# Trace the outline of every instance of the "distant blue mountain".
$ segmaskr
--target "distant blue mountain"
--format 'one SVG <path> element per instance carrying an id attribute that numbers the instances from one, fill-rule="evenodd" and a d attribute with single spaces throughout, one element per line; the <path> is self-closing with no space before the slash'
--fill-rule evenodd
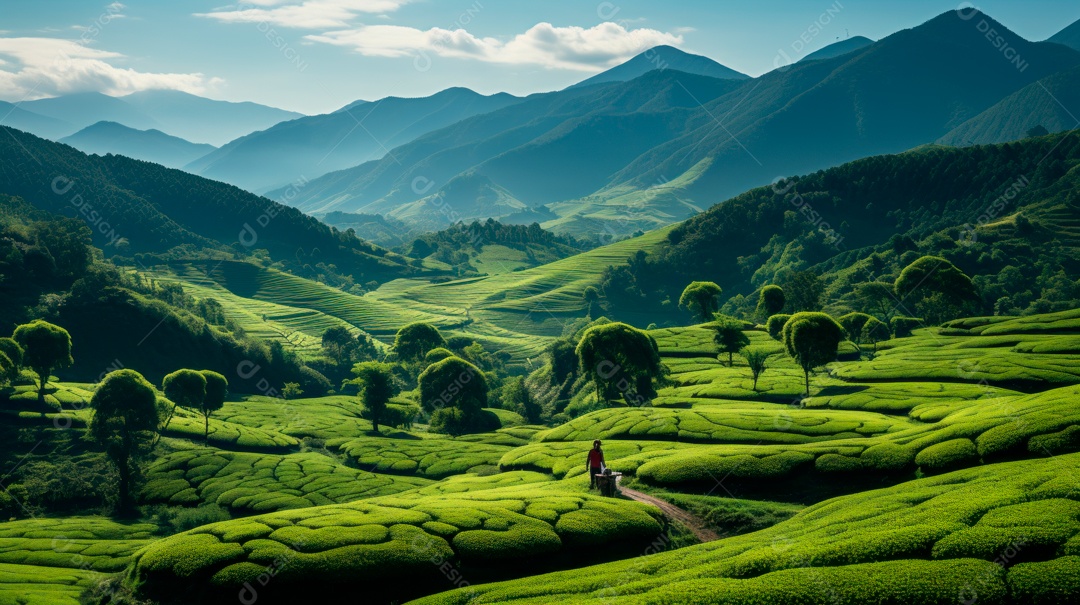
<path id="1" fill-rule="evenodd" d="M 722 79 L 741 80 L 749 79 L 747 75 L 731 69 L 707 57 L 688 53 L 667 45 L 652 48 L 615 67 L 580 82 L 569 88 L 574 88 L 604 83 L 629 81 L 654 70 L 671 70 Z"/>
<path id="2" fill-rule="evenodd" d="M 103 121 L 90 126 L 73 135 L 63 138 L 60 142 L 70 145 L 86 153 L 102 155 L 110 153 L 152 162 L 171 168 L 180 168 L 194 160 L 215 150 L 212 145 L 192 143 L 186 140 L 168 135 L 158 130 L 138 130 L 113 122 Z"/>

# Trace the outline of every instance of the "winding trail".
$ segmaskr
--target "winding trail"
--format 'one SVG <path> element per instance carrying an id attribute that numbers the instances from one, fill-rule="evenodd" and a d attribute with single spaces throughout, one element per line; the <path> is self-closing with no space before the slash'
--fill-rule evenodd
<path id="1" fill-rule="evenodd" d="M 687 511 L 668 502 L 636 490 L 620 486 L 619 491 L 632 500 L 656 506 L 670 519 L 676 520 L 685 526 L 703 543 L 717 540 L 721 537 L 714 531 L 706 527 L 703 520 Z"/>

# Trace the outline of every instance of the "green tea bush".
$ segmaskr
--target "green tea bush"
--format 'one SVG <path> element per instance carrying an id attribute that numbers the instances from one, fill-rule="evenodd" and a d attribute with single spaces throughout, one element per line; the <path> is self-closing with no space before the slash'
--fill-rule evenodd
<path id="1" fill-rule="evenodd" d="M 1008 585 L 1015 602 L 1030 605 L 1053 605 L 1074 602 L 1080 587 L 1080 556 L 1066 556 L 1054 560 L 1019 564 L 1009 569 L 1007 577 Z"/>
<path id="2" fill-rule="evenodd" d="M 962 438 L 941 442 L 921 450 L 916 456 L 915 463 L 928 472 L 940 472 L 954 468 L 968 465 L 978 460 L 978 453 L 974 444 L 970 439 Z"/>

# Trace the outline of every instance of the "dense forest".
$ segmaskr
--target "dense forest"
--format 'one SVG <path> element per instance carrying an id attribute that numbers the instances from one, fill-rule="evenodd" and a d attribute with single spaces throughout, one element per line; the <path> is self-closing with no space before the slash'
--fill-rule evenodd
<path id="1" fill-rule="evenodd" d="M 1075 216 L 1080 204 L 1080 139 L 1072 132 L 999 145 L 956 148 L 929 146 L 901 154 L 873 157 L 752 190 L 719 204 L 672 229 L 661 249 L 653 253 L 638 252 L 627 265 L 608 268 L 601 288 L 603 312 L 616 318 L 679 319 L 676 301 L 688 281 L 708 278 L 724 288 L 724 312 L 751 317 L 760 287 L 777 283 L 790 290 L 808 282 L 817 295 L 807 308 L 844 312 L 852 310 L 851 297 L 856 284 L 896 278 L 903 267 L 924 254 L 944 257 L 973 278 L 981 294 L 980 314 L 1018 314 L 1045 312 L 1068 308 L 1080 294 L 1080 264 L 1070 251 L 1080 234 Z"/>

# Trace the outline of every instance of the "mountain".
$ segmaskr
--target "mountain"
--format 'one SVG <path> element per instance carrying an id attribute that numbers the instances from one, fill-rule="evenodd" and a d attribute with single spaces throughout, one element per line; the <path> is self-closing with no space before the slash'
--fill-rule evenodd
<path id="1" fill-rule="evenodd" d="M 46 138 L 56 139 L 73 131 L 74 126 L 66 121 L 38 114 L 22 108 L 20 104 L 16 104 L 0 101 L 0 126 L 5 126 L 35 133 Z"/>
<path id="2" fill-rule="evenodd" d="M 1046 41 L 1065 45 L 1076 50 L 1080 50 L 1080 20 L 1077 20 L 1048 39 Z"/>
<path id="3" fill-rule="evenodd" d="M 195 144 L 180 138 L 168 135 L 158 130 L 138 130 L 113 122 L 102 121 L 90 126 L 73 135 L 63 138 L 60 142 L 70 145 L 86 153 L 102 155 L 111 153 L 156 163 L 171 168 L 180 168 L 195 159 L 213 151 L 215 147 L 205 144 Z"/>
<path id="4" fill-rule="evenodd" d="M 196 143 L 206 143 L 218 147 L 241 136 L 270 127 L 277 123 L 302 117 L 300 113 L 250 102 L 231 102 L 209 99 L 174 90 L 148 90 L 130 94 L 120 98 L 137 110 L 153 117 L 163 131 Z"/>
<path id="5" fill-rule="evenodd" d="M 829 45 L 805 56 L 800 60 L 805 61 L 827 59 L 832 58 L 847 54 L 861 49 L 874 43 L 874 41 L 864 36 L 855 36 Z"/>
<path id="6" fill-rule="evenodd" d="M 1080 53 L 1059 45 L 1027 42 L 986 15 L 949 11 L 915 28 L 901 31 L 858 51 L 827 59 L 800 62 L 751 80 L 723 80 L 669 70 L 654 70 L 636 79 L 529 96 L 521 103 L 451 125 L 393 150 L 386 158 L 311 180 L 290 203 L 311 212 L 343 211 L 385 214 L 403 220 L 451 222 L 503 216 L 526 209 L 551 216 L 541 226 L 579 236 L 622 235 L 679 221 L 727 198 L 785 175 L 807 173 L 867 156 L 900 152 L 935 141 L 1016 91 L 1044 77 L 1080 65 Z M 1007 59 L 979 30 L 995 29 L 1014 53 Z"/>
<path id="7" fill-rule="evenodd" d="M 1027 86 L 1008 96 L 985 111 L 960 125 L 938 140 L 940 144 L 959 146 L 1007 142 L 1022 139 L 1030 129 L 1042 125 L 1050 134 L 1080 127 L 1080 66 L 1049 76 Z"/>
<path id="8" fill-rule="evenodd" d="M 163 126 L 150 115 L 134 107 L 120 98 L 94 92 L 87 92 L 23 102 L 20 107 L 38 114 L 66 122 L 71 124 L 71 130 L 61 136 L 68 136 L 86 127 L 101 121 L 112 121 L 138 130 L 159 129 Z"/>
<path id="9" fill-rule="evenodd" d="M 569 88 L 580 87 L 603 83 L 630 81 L 652 70 L 672 70 L 722 79 L 745 80 L 748 76 L 727 67 L 707 57 L 688 53 L 667 45 L 662 45 L 647 50 L 621 64 L 573 85 Z"/>
<path id="10" fill-rule="evenodd" d="M 91 227 L 94 244 L 110 254 L 121 254 L 138 262 L 157 263 L 164 254 L 167 258 L 218 257 L 223 252 L 234 258 L 261 250 L 296 273 L 312 274 L 316 266 L 336 265 L 336 271 L 361 283 L 376 282 L 423 273 L 423 269 L 411 265 L 408 259 L 338 231 L 290 207 L 228 185 L 151 163 L 116 155 L 89 156 L 72 147 L 9 128 L 0 129 L 0 194 L 19 196 L 43 211 L 83 218 Z"/>
<path id="11" fill-rule="evenodd" d="M 395 149 L 383 159 L 320 177 L 307 184 L 290 202 L 305 210 L 317 213 L 336 210 L 386 214 L 397 219 L 421 221 L 427 229 L 439 229 L 457 221 L 519 214 L 531 210 L 554 219 L 542 206 L 547 203 L 588 194 L 604 186 L 612 174 L 641 153 L 687 129 L 687 121 L 701 113 L 699 104 L 738 89 L 741 83 L 667 70 L 654 70 L 635 80 L 531 95 L 518 104 L 459 122 Z"/>
<path id="12" fill-rule="evenodd" d="M 282 121 L 297 118 L 300 114 L 252 103 L 235 103 L 212 100 L 177 91 L 156 90 L 133 93 L 123 97 L 116 97 L 94 92 L 73 94 L 20 103 L 20 108 L 68 124 L 67 129 L 51 127 L 26 128 L 29 132 L 54 140 L 67 136 L 101 121 L 113 122 L 138 130 L 156 129 L 192 142 L 211 144 L 217 146 L 254 131 L 264 129 Z M 31 123 L 22 123 L 27 126 L 37 126 Z"/>
<path id="13" fill-rule="evenodd" d="M 327 173 L 381 158 L 392 148 L 406 143 L 422 135 L 479 114 L 488 113 L 518 102 L 519 98 L 503 93 L 486 96 L 464 88 L 451 88 L 428 97 L 418 98 L 389 97 L 374 102 L 358 101 L 332 113 L 294 119 L 237 139 L 186 167 L 189 171 L 259 193 L 296 181 L 301 177 L 309 180 Z"/>

